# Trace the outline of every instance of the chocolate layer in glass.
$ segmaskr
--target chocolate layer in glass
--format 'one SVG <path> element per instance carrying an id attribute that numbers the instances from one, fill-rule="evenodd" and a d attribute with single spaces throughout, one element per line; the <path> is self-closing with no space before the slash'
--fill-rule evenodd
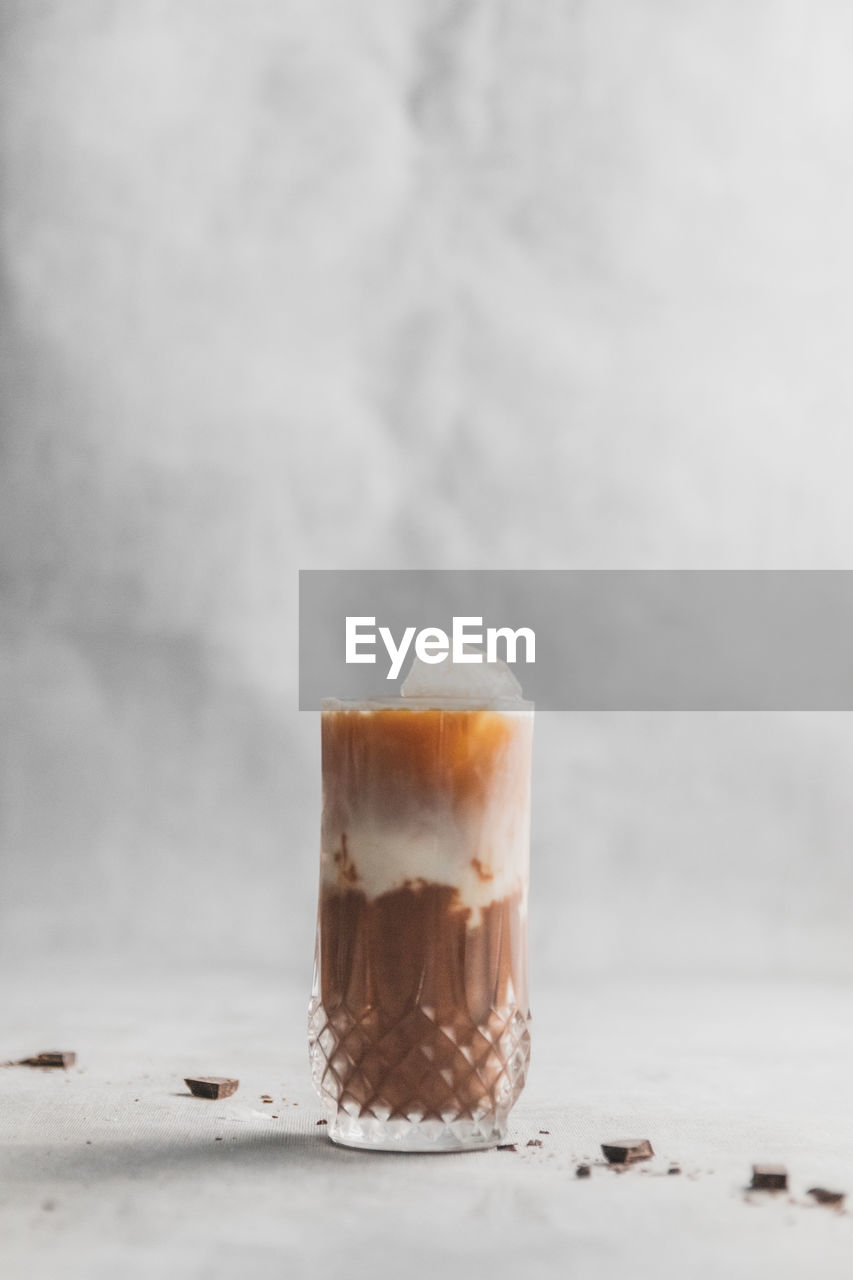
<path id="1" fill-rule="evenodd" d="M 521 700 L 487 703 L 409 699 L 353 703 L 327 700 L 322 707 L 323 818 L 315 980 L 310 1017 L 310 1046 L 314 1081 L 328 1111 L 332 1139 L 352 1145 L 409 1150 L 439 1150 L 494 1145 L 505 1136 L 508 1113 L 523 1087 L 529 1054 L 526 934 L 533 709 Z"/>

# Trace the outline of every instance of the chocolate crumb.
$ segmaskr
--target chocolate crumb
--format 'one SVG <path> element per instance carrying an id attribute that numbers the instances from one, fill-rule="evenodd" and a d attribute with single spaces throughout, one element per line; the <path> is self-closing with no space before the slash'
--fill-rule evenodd
<path id="1" fill-rule="evenodd" d="M 601 1150 L 610 1164 L 623 1165 L 652 1158 L 654 1152 L 649 1139 L 630 1139 L 601 1144 Z"/>
<path id="2" fill-rule="evenodd" d="M 776 1190 L 786 1190 L 788 1186 L 788 1178 L 787 1169 L 782 1164 L 765 1164 L 763 1165 L 753 1165 L 751 1189 Z"/>
<path id="3" fill-rule="evenodd" d="M 185 1078 L 185 1082 L 193 1096 L 210 1099 L 216 1099 L 228 1097 L 234 1094 L 239 1086 L 239 1080 L 231 1078 L 217 1077 L 199 1077 L 195 1078 Z"/>
<path id="4" fill-rule="evenodd" d="M 576 1167 L 575 1174 L 577 1178 L 589 1178 L 591 1175 L 591 1170 L 589 1164 L 580 1164 Z"/>
<path id="5" fill-rule="evenodd" d="M 823 1205 L 841 1205 L 844 1201 L 846 1193 L 834 1191 L 819 1187 L 814 1187 L 808 1190 L 807 1194 L 813 1197 L 816 1202 Z"/>
<path id="6" fill-rule="evenodd" d="M 530 1139 L 526 1144 L 527 1147 L 538 1147 L 540 1148 L 544 1145 L 540 1139 Z"/>
<path id="7" fill-rule="evenodd" d="M 517 1152 L 517 1144 L 513 1142 L 510 1143 L 498 1144 L 496 1149 L 499 1151 L 508 1151 Z"/>
<path id="8" fill-rule="evenodd" d="M 667 1171 L 668 1175 L 672 1176 L 681 1174 L 681 1167 L 676 1163 L 672 1163 L 669 1167 Z"/>
<path id="9" fill-rule="evenodd" d="M 76 1053 L 68 1051 L 50 1051 L 40 1053 L 31 1057 L 22 1059 L 13 1065 L 27 1066 L 32 1067 L 68 1068 L 76 1064 Z"/>
<path id="10" fill-rule="evenodd" d="M 550 1136 L 550 1131 L 541 1129 L 537 1132 L 542 1135 L 546 1135 Z"/>
<path id="11" fill-rule="evenodd" d="M 315 1124 L 319 1126 L 323 1125 L 327 1125 L 328 1123 L 327 1119 L 323 1118 L 324 1119 L 319 1119 Z"/>

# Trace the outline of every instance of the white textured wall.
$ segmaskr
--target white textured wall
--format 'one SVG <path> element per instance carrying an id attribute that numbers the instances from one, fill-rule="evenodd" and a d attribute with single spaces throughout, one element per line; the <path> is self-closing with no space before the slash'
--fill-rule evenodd
<path id="1" fill-rule="evenodd" d="M 853 314 L 853 10 L 840 0 L 455 1 L 6 0 L 2 8 L 3 352 L 0 480 L 0 943 L 16 955 L 33 941 L 95 956 L 132 955 L 145 946 L 177 961 L 224 954 L 309 968 L 318 834 L 317 727 L 295 709 L 296 570 L 301 567 L 847 567 L 853 558 L 850 482 L 853 369 L 848 350 Z M 537 746 L 534 963 L 539 974 L 607 970 L 853 972 L 849 901 L 853 895 L 853 735 L 848 717 L 540 717 Z"/>

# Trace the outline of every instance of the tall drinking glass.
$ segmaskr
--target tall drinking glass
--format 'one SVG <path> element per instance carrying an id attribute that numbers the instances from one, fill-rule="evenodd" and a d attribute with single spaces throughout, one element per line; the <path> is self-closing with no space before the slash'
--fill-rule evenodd
<path id="1" fill-rule="evenodd" d="M 533 705 L 518 699 L 490 702 L 406 698 L 357 702 L 328 699 L 322 705 L 322 815 L 321 860 L 314 985 L 309 1014 L 309 1048 L 314 1083 L 327 1112 L 330 1137 L 340 1144 L 389 1150 L 440 1151 L 493 1146 L 506 1136 L 508 1115 L 524 1085 L 530 1050 L 526 943 Z"/>

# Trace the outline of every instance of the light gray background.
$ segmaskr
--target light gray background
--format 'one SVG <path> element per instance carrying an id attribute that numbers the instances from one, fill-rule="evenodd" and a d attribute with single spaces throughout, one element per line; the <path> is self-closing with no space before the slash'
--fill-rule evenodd
<path id="1" fill-rule="evenodd" d="M 23 3 L 2 4 L 4 358 L 0 505 L 1 945 L 15 958 L 32 943 L 106 958 L 150 951 L 185 962 L 224 955 L 310 971 L 319 804 L 317 719 L 296 712 L 296 570 L 313 567 L 849 567 L 853 558 L 853 507 L 849 501 L 853 288 L 853 90 L 848 73 L 853 17 L 845 3 L 666 3 L 662 0 L 522 3 Z M 538 974 L 633 969 L 853 975 L 850 925 L 853 737 L 848 716 L 668 717 L 541 716 L 537 731 L 533 943 Z"/>
<path id="2" fill-rule="evenodd" d="M 789 1160 L 796 1197 L 819 1179 L 852 1191 L 849 1096 L 851 942 L 853 726 L 846 715 L 540 715 L 536 738 L 532 911 L 534 1071 L 518 1115 L 519 1138 L 549 1127 L 555 1145 L 540 1154 L 392 1164 L 333 1152 L 317 1138 L 304 1054 L 304 1004 L 310 981 L 319 833 L 319 725 L 296 710 L 296 596 L 298 568 L 851 568 L 852 558 L 853 12 L 843 0 L 453 0 L 75 0 L 2 0 L 0 72 L 3 346 L 0 459 L 0 972 L 9 981 L 2 1058 L 54 1047 L 78 1049 L 82 1076 L 3 1071 L 4 1228 L 11 1275 L 243 1277 L 332 1273 L 454 1275 L 577 1275 L 734 1276 L 848 1275 L 851 1219 L 739 1202 L 751 1160 Z M 572 1161 L 627 1128 L 708 1180 L 592 1179 L 582 1200 Z M 191 1071 L 238 1073 L 245 1082 L 226 1111 L 189 1109 L 179 1081 Z M 295 1108 L 273 1122 L 257 1097 L 266 1088 Z"/>

